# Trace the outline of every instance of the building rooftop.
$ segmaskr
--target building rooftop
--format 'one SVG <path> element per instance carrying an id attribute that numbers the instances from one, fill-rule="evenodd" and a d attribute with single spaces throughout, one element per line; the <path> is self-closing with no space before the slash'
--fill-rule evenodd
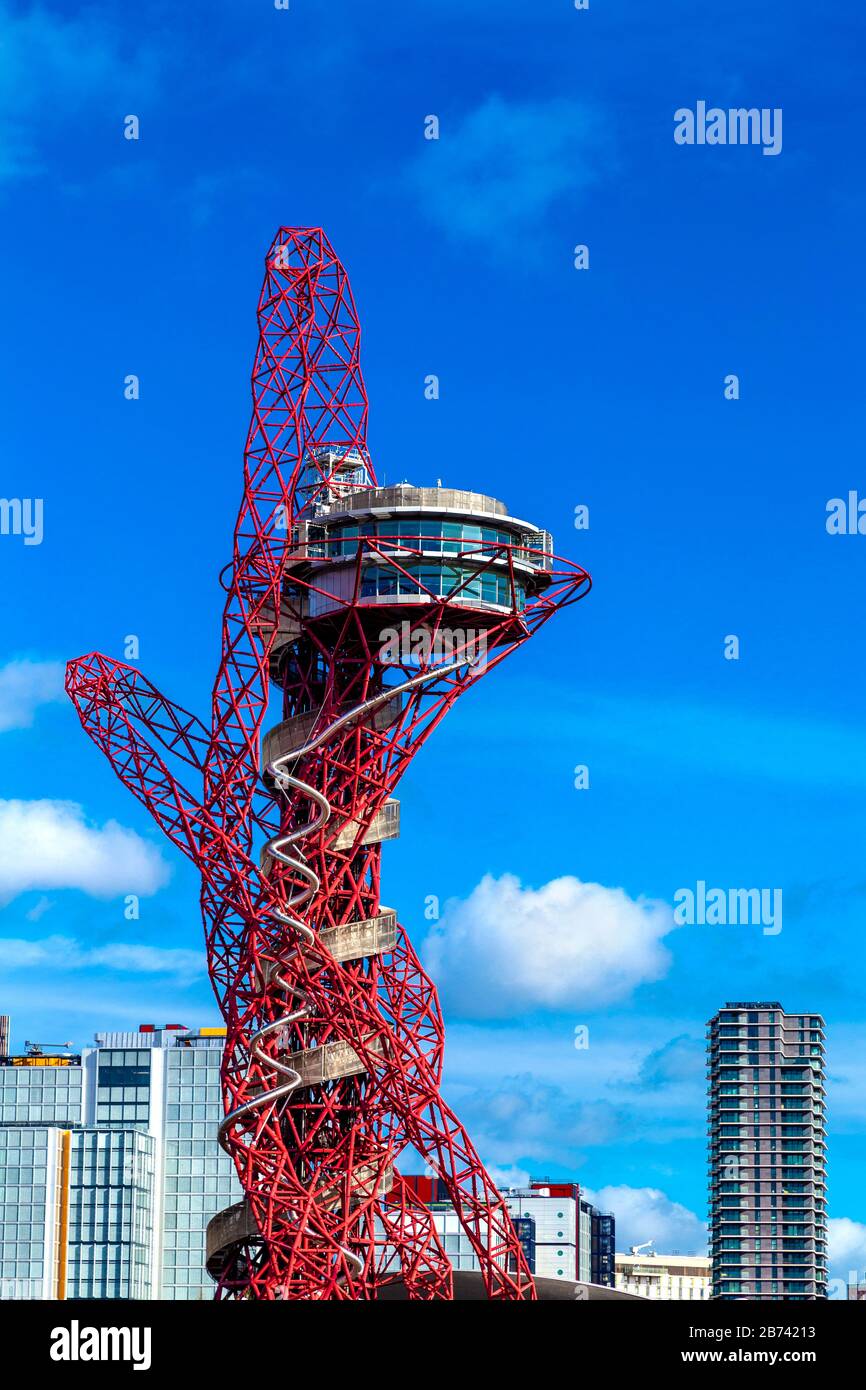
<path id="1" fill-rule="evenodd" d="M 656 1252 L 638 1255 L 616 1252 L 615 1257 L 617 1262 L 633 1264 L 682 1265 L 689 1265 L 709 1270 L 712 1263 L 711 1256 Z"/>
<path id="2" fill-rule="evenodd" d="M 217 1027 L 189 1028 L 184 1025 L 171 1023 L 164 1025 L 142 1024 L 137 1031 L 117 1031 L 95 1032 L 94 1037 L 97 1048 L 131 1049 L 136 1048 L 171 1048 L 183 1046 L 223 1046 L 226 1033 L 225 1026 Z"/>
<path id="3" fill-rule="evenodd" d="M 784 1011 L 779 1001 L 729 1001 L 723 1007 L 726 1009 L 778 1009 Z"/>

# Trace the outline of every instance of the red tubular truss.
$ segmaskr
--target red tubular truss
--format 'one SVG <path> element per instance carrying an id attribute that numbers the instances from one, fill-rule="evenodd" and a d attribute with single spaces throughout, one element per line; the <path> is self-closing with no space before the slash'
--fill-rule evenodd
<path id="1" fill-rule="evenodd" d="M 379 525 L 348 543 L 331 539 L 315 522 L 377 487 L 366 445 L 367 400 L 359 362 L 360 328 L 346 273 L 321 230 L 281 228 L 266 257 L 242 498 L 229 567 L 210 728 L 163 697 L 136 669 L 94 653 L 69 663 L 66 684 L 84 728 L 168 836 L 198 865 L 210 974 L 228 1031 L 223 1066 L 225 1112 L 219 1139 L 234 1160 L 246 1197 L 209 1260 L 220 1298 L 373 1299 L 386 1284 L 400 1282 L 411 1299 L 450 1298 L 451 1268 L 429 1214 L 396 1169 L 402 1151 L 413 1148 L 443 1181 L 476 1254 L 490 1298 L 532 1299 L 534 1284 L 505 1206 L 462 1126 L 439 1094 L 444 1033 L 436 992 L 393 912 L 380 904 L 380 846 L 397 814 L 392 794 L 411 757 L 457 698 L 560 609 L 588 592 L 589 577 L 576 565 L 499 540 L 448 546 L 461 567 L 446 594 L 435 569 L 424 569 L 425 527 L 413 540 Z M 427 635 L 427 645 L 383 655 L 383 622 Z M 280 691 L 284 721 L 262 741 L 269 696 Z M 534 555 L 545 582 L 528 592 L 520 576 Z M 477 602 L 485 576 L 496 574 L 496 602 Z M 485 663 L 468 626 L 483 628 Z M 200 789 L 188 791 L 180 778 L 193 770 Z M 449 634 L 447 660 L 431 640 Z M 371 600 L 369 574 L 381 587 Z"/>

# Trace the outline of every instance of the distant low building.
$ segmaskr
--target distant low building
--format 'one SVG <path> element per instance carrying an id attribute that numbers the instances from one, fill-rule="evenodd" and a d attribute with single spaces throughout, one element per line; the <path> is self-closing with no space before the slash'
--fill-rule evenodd
<path id="1" fill-rule="evenodd" d="M 579 1184 L 539 1178 L 530 1182 L 529 1186 L 502 1190 L 502 1197 L 509 1210 L 531 1272 L 539 1276 L 614 1287 L 615 1219 L 611 1213 L 599 1211 L 582 1193 Z M 406 1175 L 419 1199 L 429 1206 L 446 1252 L 455 1270 L 470 1271 L 479 1269 L 477 1257 L 451 1203 L 444 1183 L 439 1179 L 418 1175 Z"/>
<path id="2" fill-rule="evenodd" d="M 709 1257 L 674 1254 L 622 1254 L 617 1252 L 615 1256 L 615 1286 L 617 1290 L 650 1299 L 665 1300 L 709 1300 L 712 1292 L 711 1261 Z"/>

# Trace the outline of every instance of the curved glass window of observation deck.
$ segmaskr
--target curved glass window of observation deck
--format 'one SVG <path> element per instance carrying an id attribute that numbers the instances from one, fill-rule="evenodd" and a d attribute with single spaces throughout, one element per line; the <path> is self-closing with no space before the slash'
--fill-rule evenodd
<path id="1" fill-rule="evenodd" d="M 481 548 L 479 554 L 484 553 L 483 547 L 510 546 L 515 558 L 535 567 L 544 567 L 545 560 L 542 554 L 531 554 L 522 547 L 529 545 L 536 550 L 544 550 L 545 544 L 540 535 L 533 537 L 496 527 L 465 523 L 444 522 L 435 518 L 419 518 L 410 520 L 374 520 L 356 523 L 343 523 L 328 529 L 327 540 L 320 553 L 332 556 L 356 554 L 359 538 L 384 538 L 395 544 L 405 543 L 405 548 L 440 554 L 457 554 L 468 549 Z"/>
<path id="2" fill-rule="evenodd" d="M 404 567 L 409 573 L 401 573 L 391 566 L 368 566 L 362 576 L 360 594 L 361 599 L 383 601 L 415 598 L 423 602 L 425 595 L 423 589 L 438 597 L 446 597 L 456 593 L 457 601 L 495 605 L 508 609 L 512 609 L 512 587 L 508 573 L 487 571 L 479 575 L 474 569 L 453 565 L 435 565 L 409 564 Z M 514 598 L 519 611 L 524 607 L 526 596 L 525 585 L 516 580 L 514 587 Z"/>

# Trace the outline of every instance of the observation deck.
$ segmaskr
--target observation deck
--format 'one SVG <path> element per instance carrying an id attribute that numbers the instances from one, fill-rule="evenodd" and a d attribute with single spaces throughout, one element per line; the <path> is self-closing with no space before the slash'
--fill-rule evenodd
<path id="1" fill-rule="evenodd" d="M 551 584 L 553 542 L 549 533 L 510 515 L 502 501 L 480 493 L 439 487 L 418 487 L 403 483 L 386 487 L 354 487 L 331 494 L 316 506 L 312 517 L 295 525 L 285 561 L 286 591 L 297 620 L 314 619 L 352 605 L 381 609 L 446 603 L 469 609 L 483 621 L 500 622 L 505 615 L 519 613 L 528 601 Z M 283 620 L 289 640 L 290 619 Z"/>

